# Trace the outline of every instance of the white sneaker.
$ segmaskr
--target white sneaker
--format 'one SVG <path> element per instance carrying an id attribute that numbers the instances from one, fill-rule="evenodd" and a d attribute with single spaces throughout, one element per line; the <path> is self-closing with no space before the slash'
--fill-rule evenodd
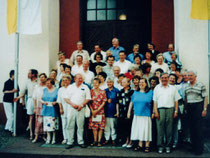
<path id="1" fill-rule="evenodd" d="M 50 140 L 47 140 L 45 144 L 50 144 Z"/>
<path id="2" fill-rule="evenodd" d="M 163 153 L 163 148 L 161 147 L 158 148 L 158 153 L 161 154 Z"/>
<path id="3" fill-rule="evenodd" d="M 125 147 L 129 149 L 132 148 L 132 144 L 129 144 Z"/>
<path id="4" fill-rule="evenodd" d="M 54 140 L 50 143 L 52 144 L 56 144 L 56 141 Z"/>
<path id="5" fill-rule="evenodd" d="M 166 147 L 166 153 L 170 153 L 171 152 L 170 147 Z"/>
<path id="6" fill-rule="evenodd" d="M 124 147 L 124 148 L 128 146 L 127 145 L 126 143 L 121 146 Z"/>
<path id="7" fill-rule="evenodd" d="M 67 140 L 65 138 L 62 142 L 62 144 L 66 144 L 67 142 Z"/>

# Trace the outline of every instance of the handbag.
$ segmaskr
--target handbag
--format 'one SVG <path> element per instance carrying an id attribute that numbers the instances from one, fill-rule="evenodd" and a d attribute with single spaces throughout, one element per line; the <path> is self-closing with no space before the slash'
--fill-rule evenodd
<path id="1" fill-rule="evenodd" d="M 85 108 L 85 118 L 89 118 L 91 113 L 90 109 L 88 105 L 86 105 Z"/>

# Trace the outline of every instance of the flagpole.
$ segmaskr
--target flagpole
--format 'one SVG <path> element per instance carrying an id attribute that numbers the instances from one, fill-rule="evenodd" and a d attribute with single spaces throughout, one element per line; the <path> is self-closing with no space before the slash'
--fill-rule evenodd
<path id="1" fill-rule="evenodd" d="M 18 0 L 17 3 L 17 30 L 15 36 L 15 71 L 14 86 L 15 89 L 18 89 L 18 74 L 19 72 L 18 73 L 19 67 L 19 31 L 18 33 L 19 27 L 20 8 L 19 10 L 20 2 L 20 0 Z M 16 124 L 17 126 L 17 108 L 18 102 L 14 102 L 14 121 L 13 136 L 16 136 L 17 135 L 16 131 L 17 127 Z M 17 97 L 17 93 L 15 93 L 14 96 L 15 99 Z"/>

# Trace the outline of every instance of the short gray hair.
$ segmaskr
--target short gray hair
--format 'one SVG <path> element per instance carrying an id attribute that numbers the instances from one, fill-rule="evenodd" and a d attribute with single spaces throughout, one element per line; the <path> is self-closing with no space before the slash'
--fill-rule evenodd
<path id="1" fill-rule="evenodd" d="M 186 69 L 182 69 L 181 74 L 182 75 L 184 75 L 184 73 L 188 73 L 188 70 Z"/>
<path id="2" fill-rule="evenodd" d="M 114 82 L 114 78 L 109 76 L 108 78 L 107 76 L 107 81 L 110 81 Z"/>
<path id="3" fill-rule="evenodd" d="M 194 74 L 196 76 L 197 76 L 197 72 L 194 70 L 189 70 L 188 73 L 190 73 L 190 72 Z"/>
<path id="4" fill-rule="evenodd" d="M 129 70 L 134 70 L 132 69 L 137 70 L 139 67 L 137 65 L 133 64 L 129 67 Z"/>

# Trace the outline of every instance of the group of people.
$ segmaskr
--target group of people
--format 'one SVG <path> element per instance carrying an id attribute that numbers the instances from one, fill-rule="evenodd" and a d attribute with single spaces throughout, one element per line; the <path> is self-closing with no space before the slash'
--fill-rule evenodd
<path id="1" fill-rule="evenodd" d="M 18 97 L 14 99 L 14 93 L 19 92 L 14 87 L 14 71 L 10 71 L 10 79 L 6 81 L 3 89 L 4 95 L 3 102 L 7 120 L 5 130 L 13 131 L 13 111 L 12 113 L 13 102 L 22 99 L 22 103 L 26 108 L 29 121 L 27 129 L 30 131 L 30 138 L 34 144 L 40 137 L 44 139 L 46 144 L 56 144 L 56 131 L 62 126 L 63 139 L 62 144 L 67 144 L 67 149 L 71 148 L 75 145 L 74 141 L 75 129 L 77 134 L 77 144 L 84 149 L 87 145 L 87 141 L 90 137 L 88 131 L 92 130 L 92 138 L 90 146 L 99 146 L 106 145 L 110 143 L 113 145 L 120 144 L 125 148 L 132 148 L 136 151 L 142 150 L 146 152 L 150 152 L 152 146 L 157 148 L 158 153 L 170 153 L 172 148 L 177 148 L 180 131 L 182 132 L 182 140 L 192 142 L 192 150 L 196 155 L 203 154 L 202 118 L 206 116 L 208 103 L 206 87 L 200 82 L 196 80 L 197 74 L 195 71 L 183 69 L 173 44 L 169 44 L 167 52 L 161 53 L 155 49 L 154 43 L 148 43 L 148 48 L 144 53 L 140 53 L 138 44 L 133 45 L 133 52 L 127 55 L 124 48 L 120 46 L 118 38 L 113 38 L 111 48 L 105 52 L 101 50 L 101 46 L 97 43 L 94 47 L 95 52 L 90 54 L 84 49 L 81 41 L 77 42 L 77 50 L 72 53 L 70 59 L 67 59 L 64 52 L 58 52 L 59 59 L 48 77 L 45 73 L 38 74 L 38 71 L 34 69 L 29 69 L 28 78 Z M 33 131 L 33 120 L 35 116 L 35 131 Z M 62 125 L 59 125 L 59 118 L 61 118 Z"/>

